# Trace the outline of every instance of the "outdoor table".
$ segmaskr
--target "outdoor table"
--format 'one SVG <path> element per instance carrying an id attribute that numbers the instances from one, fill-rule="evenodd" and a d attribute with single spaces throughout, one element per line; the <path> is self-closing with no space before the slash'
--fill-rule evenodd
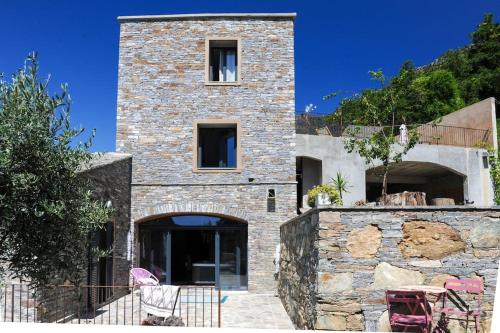
<path id="1" fill-rule="evenodd" d="M 439 300 L 443 300 L 447 293 L 446 289 L 442 287 L 423 285 L 405 285 L 407 286 L 402 286 L 396 289 L 400 290 L 421 291 L 427 292 L 426 293 L 427 297 L 428 295 L 428 301 L 432 304 L 433 308 L 433 310 L 435 306 Z"/>

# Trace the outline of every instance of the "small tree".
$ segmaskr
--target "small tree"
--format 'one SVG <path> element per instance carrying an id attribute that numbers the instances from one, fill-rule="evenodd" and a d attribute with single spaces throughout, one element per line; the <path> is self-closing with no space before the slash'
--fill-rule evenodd
<path id="1" fill-rule="evenodd" d="M 71 101 L 64 84 L 60 95 L 50 96 L 48 92 L 48 80 L 39 80 L 37 56 L 33 54 L 27 58 L 25 68 L 14 74 L 10 83 L 0 79 L 0 266 L 6 265 L 14 277 L 29 281 L 35 288 L 48 284 L 60 283 L 67 280 L 78 285 L 84 272 L 89 246 L 89 233 L 102 228 L 109 218 L 109 211 L 103 203 L 94 199 L 88 182 L 78 173 L 90 163 L 92 155 L 89 151 L 94 134 L 84 143 L 73 144 L 74 139 L 82 133 L 83 129 L 74 129 L 70 127 L 69 115 Z"/>
<path id="2" fill-rule="evenodd" d="M 344 145 L 346 149 L 349 153 L 355 151 L 364 159 L 366 164 L 370 164 L 377 160 L 382 161 L 383 171 L 382 191 L 381 196 L 384 204 L 386 203 L 388 175 L 391 165 L 401 162 L 403 157 L 408 151 L 414 147 L 417 142 L 418 136 L 416 131 L 412 130 L 408 131 L 408 137 L 405 143 L 400 143 L 397 139 L 394 119 L 396 110 L 395 107 L 397 99 L 397 91 L 391 87 L 385 84 L 386 80 L 381 70 L 376 71 L 370 71 L 371 79 L 377 81 L 381 86 L 376 103 L 370 98 L 361 95 L 361 100 L 365 113 L 365 119 L 371 125 L 376 127 L 374 133 L 367 137 L 359 137 L 360 126 L 356 126 L 348 129 L 349 137 L 345 140 Z M 384 126 L 384 119 L 392 119 L 392 126 Z"/>

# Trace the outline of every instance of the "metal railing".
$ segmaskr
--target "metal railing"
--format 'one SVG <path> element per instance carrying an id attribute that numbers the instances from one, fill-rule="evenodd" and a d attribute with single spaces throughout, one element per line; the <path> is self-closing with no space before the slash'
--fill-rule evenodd
<path id="1" fill-rule="evenodd" d="M 478 129 L 435 124 L 415 124 L 408 127 L 415 129 L 419 136 L 418 142 L 422 144 L 439 145 L 447 145 L 465 147 L 477 147 L 487 143 L 493 144 L 493 137 L 491 129 Z M 389 128 L 391 126 L 364 126 L 340 124 L 328 119 L 324 116 L 308 115 L 296 115 L 296 134 L 323 135 L 327 135 L 335 137 L 348 137 L 367 138 L 379 131 Z M 399 134 L 399 126 L 395 126 L 395 137 Z"/>
<path id="2" fill-rule="evenodd" d="M 83 286 L 77 287 L 69 285 L 49 286 L 36 292 L 27 284 L 10 283 L 0 288 L 0 322 L 21 322 L 32 323 L 45 322 L 77 324 L 126 325 L 142 325 L 149 314 L 142 308 L 141 295 L 138 289 L 134 290 L 131 286 Z M 175 316 L 180 318 L 186 327 L 221 327 L 221 289 L 209 286 L 182 286 L 180 290 L 177 303 L 173 312 Z"/>

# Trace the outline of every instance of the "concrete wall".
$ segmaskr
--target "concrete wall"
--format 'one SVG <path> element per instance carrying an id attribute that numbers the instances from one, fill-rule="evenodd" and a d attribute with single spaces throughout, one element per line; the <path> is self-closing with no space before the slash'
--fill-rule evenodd
<path id="1" fill-rule="evenodd" d="M 496 118 L 495 99 L 492 97 L 466 107 L 444 116 L 438 125 L 442 125 L 478 129 L 491 130 L 491 134 L 489 138 L 490 143 L 497 149 L 497 137 Z"/>
<path id="2" fill-rule="evenodd" d="M 271 291 L 275 287 L 273 258 L 279 239 L 279 224 L 295 215 L 296 209 L 294 88 L 294 45 L 293 16 L 222 17 L 208 16 L 158 18 L 153 20 L 123 19 L 120 26 L 120 43 L 116 151 L 133 154 L 132 189 L 132 224 L 153 214 L 196 212 L 200 213 L 241 214 L 248 225 L 249 290 Z M 197 172 L 193 168 L 194 151 L 193 136 L 196 121 L 207 119 L 230 120 L 241 122 L 241 169 L 234 172 Z M 242 82 L 232 85 L 207 85 L 205 81 L 205 45 L 207 37 L 240 38 L 241 58 L 239 62 Z M 277 197 L 276 212 L 268 213 L 266 204 L 268 188 L 275 188 Z"/>
<path id="3" fill-rule="evenodd" d="M 385 291 L 405 285 L 428 285 L 443 286 L 445 279 L 453 277 L 479 279 L 483 284 L 481 323 L 484 332 L 488 332 L 491 321 L 497 277 L 500 241 L 500 211 L 498 207 L 487 209 L 458 207 L 428 208 L 405 208 L 386 207 L 382 208 L 335 208 L 313 209 L 281 226 L 281 244 L 279 294 L 290 317 L 298 328 L 338 330 L 373 331 L 389 331 L 385 300 Z M 451 320 L 449 326 L 451 332 L 464 332 L 464 321 Z M 440 314 L 436 312 L 435 321 Z"/>
<path id="4" fill-rule="evenodd" d="M 298 157 L 309 157 L 322 161 L 322 177 L 323 183 L 329 183 L 338 171 L 346 178 L 350 185 L 349 192 L 344 195 L 344 205 L 353 205 L 355 201 L 365 199 L 365 163 L 358 154 L 349 154 L 344 148 L 343 143 L 343 139 L 339 137 L 335 137 L 319 135 L 306 135 L 296 134 L 297 141 L 296 152 Z"/>
<path id="5" fill-rule="evenodd" d="M 478 206 L 488 206 L 493 204 L 493 190 L 488 169 L 483 168 L 482 157 L 486 150 L 474 148 L 418 144 L 404 156 L 403 161 L 425 162 L 434 163 L 449 169 L 456 173 L 466 176 L 464 187 L 464 197 Z M 344 149 L 343 138 L 337 137 L 314 135 L 297 135 L 297 156 L 306 156 L 321 160 L 323 167 L 323 181 L 328 182 L 338 171 L 347 178 L 351 186 L 344 199 L 344 205 L 351 206 L 356 200 L 365 200 L 366 190 L 366 170 L 381 165 L 376 162 L 372 165 L 366 165 L 361 157 L 354 153 L 350 154 Z"/>

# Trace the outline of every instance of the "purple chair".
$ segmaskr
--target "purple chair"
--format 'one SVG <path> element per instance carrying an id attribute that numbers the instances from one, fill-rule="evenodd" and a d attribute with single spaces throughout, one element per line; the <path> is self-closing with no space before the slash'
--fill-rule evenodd
<path id="1" fill-rule="evenodd" d="M 432 322 L 432 310 L 426 298 L 426 293 L 423 291 L 386 290 L 386 299 L 391 330 L 397 332 L 399 328 L 405 331 L 409 328 L 420 328 L 421 332 L 426 333 L 430 333 Z"/>
<path id="2" fill-rule="evenodd" d="M 133 268 L 129 271 L 133 278 L 133 286 L 134 290 L 137 286 L 154 286 L 159 285 L 159 281 L 157 277 L 155 276 L 150 272 L 142 268 Z"/>
<path id="3" fill-rule="evenodd" d="M 445 297 L 442 312 L 447 318 L 446 322 L 448 322 L 448 317 L 451 315 L 466 317 L 466 332 L 468 328 L 469 316 L 473 316 L 475 323 L 475 329 L 476 333 L 479 333 L 481 310 L 481 297 L 483 290 L 482 281 L 477 279 L 447 279 L 444 286 L 447 290 L 447 297 Z M 467 294 L 475 294 L 473 297 L 475 305 L 472 307 L 459 296 L 460 291 L 464 292 Z M 448 299 L 456 306 L 448 306 L 447 304 Z"/>

